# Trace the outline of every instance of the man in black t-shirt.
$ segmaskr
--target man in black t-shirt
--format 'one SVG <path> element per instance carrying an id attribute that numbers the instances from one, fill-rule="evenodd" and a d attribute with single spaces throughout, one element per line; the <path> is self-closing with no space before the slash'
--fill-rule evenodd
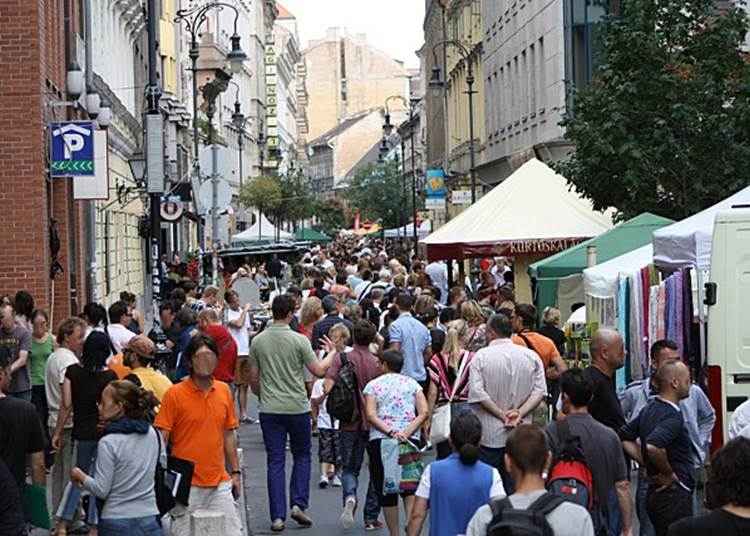
<path id="1" fill-rule="evenodd" d="M 602 328 L 598 330 L 593 334 L 590 345 L 591 359 L 591 364 L 586 370 L 594 385 L 594 395 L 589 406 L 589 412 L 594 419 L 617 432 L 625 424 L 625 420 L 620 403 L 615 390 L 614 377 L 616 370 L 623 366 L 625 361 L 625 352 L 623 340 L 619 333 L 614 330 Z"/>
<path id="2" fill-rule="evenodd" d="M 36 484 L 44 486 L 45 482 L 44 463 L 44 450 L 46 442 L 40 418 L 33 404 L 10 396 L 6 395 L 11 379 L 11 367 L 12 357 L 10 351 L 5 346 L 0 346 L 0 458 L 9 469 L 21 491 L 25 482 L 26 455 L 31 455 L 32 480 Z"/>
<path id="3" fill-rule="evenodd" d="M 708 504 L 715 509 L 709 514 L 691 518 L 685 518 L 670 525 L 668 536 L 704 536 L 711 533 L 723 536 L 742 536 L 750 534 L 750 484 L 748 479 L 750 475 L 750 440 L 740 437 L 731 441 L 713 455 L 709 468 L 708 481 L 705 486 Z"/>

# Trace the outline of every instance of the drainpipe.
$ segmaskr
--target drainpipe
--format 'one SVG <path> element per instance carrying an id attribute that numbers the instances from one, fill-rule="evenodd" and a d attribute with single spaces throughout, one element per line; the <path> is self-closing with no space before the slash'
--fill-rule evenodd
<path id="1" fill-rule="evenodd" d="M 86 301 L 99 301 L 97 278 L 96 223 L 97 225 L 96 201 L 92 200 L 83 201 L 83 215 L 86 238 L 84 248 L 84 264 L 87 270 L 86 285 Z M 94 76 L 92 54 L 92 0 L 84 0 L 85 38 L 86 88 L 87 92 L 94 87 Z"/>

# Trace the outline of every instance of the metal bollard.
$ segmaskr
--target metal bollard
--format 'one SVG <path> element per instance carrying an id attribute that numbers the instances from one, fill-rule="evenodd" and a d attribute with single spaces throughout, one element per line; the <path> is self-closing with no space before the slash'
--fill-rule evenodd
<path id="1" fill-rule="evenodd" d="M 199 510 L 193 512 L 191 516 L 191 527 L 190 536 L 216 536 L 226 534 L 225 523 L 225 515 L 221 512 L 210 510 Z"/>

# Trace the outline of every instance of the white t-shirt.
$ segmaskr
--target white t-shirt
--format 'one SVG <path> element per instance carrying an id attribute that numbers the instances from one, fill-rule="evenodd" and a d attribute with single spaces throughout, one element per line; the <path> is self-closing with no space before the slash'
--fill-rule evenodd
<path id="1" fill-rule="evenodd" d="M 497 286 L 502 286 L 506 283 L 504 275 L 512 270 L 507 266 L 507 265 L 503 267 L 502 272 L 497 265 L 494 265 L 489 272 L 494 276 Z"/>
<path id="2" fill-rule="evenodd" d="M 331 429 L 338 430 L 339 426 L 339 422 L 335 419 L 332 419 L 327 411 L 325 401 L 325 399 L 319 406 L 317 422 L 318 429 Z M 323 395 L 324 391 L 324 379 L 318 379 L 314 384 L 311 397 L 313 398 L 317 398 Z"/>
<path id="3" fill-rule="evenodd" d="M 430 493 L 431 469 L 431 465 L 428 465 L 425 469 L 416 492 L 416 496 L 422 498 L 429 499 Z M 497 469 L 493 468 L 492 471 L 493 479 L 490 491 L 490 499 L 493 500 L 502 498 L 506 496 L 500 475 Z"/>
<path id="4" fill-rule="evenodd" d="M 237 328 L 230 325 L 228 323 L 239 319 L 243 312 L 243 309 L 234 310 L 228 307 L 226 308 L 227 328 L 238 347 L 238 356 L 249 356 L 249 330 L 251 326 L 250 323 L 250 314 L 246 314 L 245 318 L 245 322 L 242 328 Z"/>
<path id="5" fill-rule="evenodd" d="M 63 392 L 62 385 L 65 379 L 65 374 L 69 366 L 79 363 L 79 359 L 73 352 L 66 348 L 60 347 L 50 355 L 45 365 L 45 390 L 48 407 L 48 420 L 47 425 L 51 430 L 56 427 L 59 412 L 63 397 Z M 72 428 L 73 425 L 71 412 L 66 423 L 63 428 Z"/>
<path id="6" fill-rule="evenodd" d="M 121 324 L 111 324 L 106 327 L 106 332 L 109 336 L 116 353 L 121 353 L 123 346 L 136 334 Z"/>

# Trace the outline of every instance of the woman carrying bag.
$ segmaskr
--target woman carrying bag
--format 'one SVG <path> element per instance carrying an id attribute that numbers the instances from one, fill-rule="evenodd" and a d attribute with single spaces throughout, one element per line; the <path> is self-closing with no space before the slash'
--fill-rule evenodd
<path id="1" fill-rule="evenodd" d="M 155 492 L 155 473 L 157 461 L 165 454 L 162 442 L 149 421 L 158 402 L 151 392 L 142 389 L 128 380 L 111 382 L 103 391 L 99 408 L 100 419 L 108 423 L 99 442 L 94 475 L 90 476 L 78 467 L 73 469 L 71 477 L 73 483 L 84 488 L 103 501 L 99 524 L 99 536 L 164 536 L 159 518 Z"/>
<path id="2" fill-rule="evenodd" d="M 432 417 L 427 427 L 430 442 L 437 447 L 437 460 L 447 458 L 451 453 L 449 438 L 451 417 L 471 410 L 468 401 L 469 379 L 469 366 L 474 355 L 466 349 L 467 340 L 470 335 L 470 329 L 466 321 L 459 319 L 448 323 L 445 343 L 442 352 L 433 356 L 428 366 L 430 381 L 428 396 L 429 413 Z"/>

